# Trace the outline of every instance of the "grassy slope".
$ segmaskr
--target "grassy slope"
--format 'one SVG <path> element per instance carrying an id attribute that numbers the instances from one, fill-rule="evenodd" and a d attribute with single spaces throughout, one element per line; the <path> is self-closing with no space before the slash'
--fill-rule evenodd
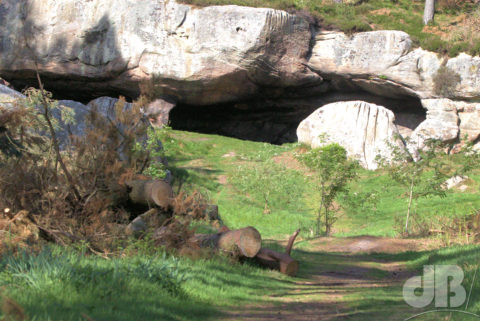
<path id="1" fill-rule="evenodd" d="M 376 30 L 401 30 L 410 34 L 415 44 L 425 49 L 442 53 L 447 52 L 450 56 L 454 56 L 463 51 L 476 55 L 480 55 L 480 43 L 476 34 L 480 18 L 480 10 L 475 11 L 467 6 L 463 9 L 455 5 L 446 6 L 441 4 L 449 1 L 440 1 L 435 17 L 435 23 L 425 30 L 422 20 L 424 5 L 423 1 L 399 0 L 395 1 L 387 0 L 373 0 L 361 1 L 356 5 L 344 5 L 334 4 L 330 1 L 308 0 L 267 0 L 263 1 L 255 0 L 182 0 L 182 2 L 202 6 L 231 4 L 256 7 L 267 7 L 286 10 L 306 11 L 321 20 L 321 25 L 337 28 L 348 33 L 354 32 Z"/>
<path id="2" fill-rule="evenodd" d="M 421 274 L 423 264 L 459 264 L 464 267 L 466 274 L 465 286 L 470 286 L 474 270 L 479 268 L 480 246 L 459 247 L 427 252 L 412 252 L 401 254 L 379 254 L 354 258 L 316 250 L 308 240 L 297 242 L 293 256 L 301 261 L 301 268 L 297 279 L 288 278 L 276 272 L 259 269 L 249 264 L 233 264 L 225 258 L 198 260 L 163 258 L 140 244 L 135 248 L 138 253 L 118 259 L 105 260 L 95 256 L 83 257 L 78 250 L 59 249 L 37 256 L 28 256 L 12 261 L 12 256 L 4 256 L 0 261 L 0 284 L 3 294 L 19 303 L 33 320 L 85 320 L 85 315 L 95 320 L 217 320 L 224 311 L 239 309 L 244 305 L 266 307 L 278 304 L 293 304 L 292 297 L 299 301 L 325 302 L 332 292 L 338 291 L 338 286 L 316 283 L 314 292 L 310 283 L 319 273 L 348 271 L 355 266 L 367 267 L 369 280 L 381 282 L 387 275 L 378 268 L 381 261 L 394 264 L 404 264 Z M 240 163 L 249 167 L 266 161 L 276 155 L 291 155 L 298 146 L 293 144 L 277 146 L 217 136 L 174 131 L 176 141 L 164 143 L 171 152 L 171 163 L 185 179 L 185 187 L 191 189 L 199 188 L 209 193 L 213 201 L 219 202 L 221 215 L 227 225 L 234 228 L 249 225 L 257 227 L 265 238 L 285 239 L 286 235 L 298 227 L 311 225 L 313 212 L 274 210 L 271 214 L 263 215 L 263 204 L 251 200 L 253 195 L 241 193 L 228 181 Z M 338 234 L 347 235 L 369 234 L 391 235 L 395 214 L 404 210 L 405 202 L 400 188 L 391 183 L 385 175 L 364 171 L 361 179 L 352 186 L 353 190 L 380 190 L 382 200 L 374 217 L 366 213 L 352 214 L 347 212 L 337 224 Z M 396 320 L 393 316 L 412 314 L 402 299 L 400 286 L 373 288 L 367 286 L 348 289 L 340 300 L 341 307 L 351 314 L 350 320 Z M 476 191 L 479 186 L 472 182 L 471 193 L 452 193 L 447 199 L 428 199 L 418 208 L 431 208 L 435 210 L 459 211 L 464 207 L 480 205 Z M 474 285 L 469 311 L 480 313 L 480 281 Z M 174 292 L 164 281 L 176 274 L 188 277 Z M 304 197 L 298 204 L 302 210 L 310 197 L 308 185 Z M 223 174 L 227 179 L 226 185 L 217 181 Z M 304 180 L 287 184 L 305 184 Z"/>
<path id="3" fill-rule="evenodd" d="M 182 151 L 170 160 L 171 164 L 180 168 L 188 183 L 207 191 L 213 201 L 219 204 L 220 214 L 225 223 L 232 228 L 254 225 L 265 237 L 284 237 L 298 228 L 307 231 L 313 227 L 313 220 L 315 215 L 314 188 L 305 181 L 302 175 L 289 175 L 277 184 L 284 184 L 279 193 L 292 187 L 304 188 L 304 195 L 286 208 L 279 206 L 268 215 L 263 214 L 264 204 L 256 200 L 261 199 L 256 190 L 241 192 L 236 187 L 234 177 L 239 164 L 249 167 L 281 155 L 292 158 L 299 145 L 289 144 L 279 146 L 240 140 L 220 136 L 174 131 L 174 136 L 179 140 L 169 147 L 173 150 L 179 150 L 174 146 L 180 142 Z M 335 226 L 336 236 L 348 236 L 364 234 L 382 236 L 396 236 L 393 226 L 402 226 L 395 222 L 396 218 L 403 220 L 406 209 L 405 189 L 394 182 L 385 174 L 363 170 L 359 180 L 351 184 L 352 192 L 372 192 L 378 194 L 377 212 L 365 211 L 356 211 L 348 207 Z M 464 193 L 451 191 L 446 198 L 434 197 L 419 200 L 416 210 L 427 216 L 462 216 L 480 207 L 480 200 L 478 196 L 478 184 L 480 176 L 473 174 L 469 189 Z M 223 177 L 227 182 L 222 185 L 218 179 Z M 282 195 L 276 198 L 281 199 Z"/>

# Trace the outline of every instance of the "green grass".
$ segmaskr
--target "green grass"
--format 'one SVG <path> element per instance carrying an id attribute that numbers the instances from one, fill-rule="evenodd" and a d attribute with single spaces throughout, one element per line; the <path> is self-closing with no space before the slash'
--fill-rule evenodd
<path id="1" fill-rule="evenodd" d="M 97 256 L 83 254 L 82 248 L 69 248 L 53 246 L 46 247 L 39 253 L 4 254 L 0 260 L 0 284 L 3 296 L 12 299 L 24 308 L 29 320 L 88 320 L 86 316 L 94 320 L 218 320 L 227 311 L 245 311 L 245 305 L 254 311 L 276 311 L 276 306 L 288 312 L 290 306 L 296 311 L 306 311 L 318 305 L 330 313 L 336 309 L 346 316 L 348 320 L 403 320 L 407 317 L 434 308 L 414 309 L 405 304 L 402 294 L 402 282 L 375 287 L 392 276 L 385 268 L 386 264 L 404 265 L 413 275 L 421 275 L 424 264 L 458 264 L 465 272 L 464 286 L 468 293 L 473 283 L 468 312 L 480 313 L 480 278 L 472 283 L 475 270 L 479 269 L 480 246 L 467 246 L 421 252 L 407 252 L 396 254 L 350 254 L 321 252 L 312 247 L 311 243 L 302 240 L 295 246 L 292 256 L 301 262 L 298 276 L 294 279 L 282 275 L 277 272 L 263 270 L 249 263 L 242 264 L 234 263 L 225 257 L 194 260 L 173 257 L 139 242 L 133 252 L 125 251 L 127 255 L 107 260 Z M 336 295 L 335 307 L 321 305 L 331 299 L 329 295 Z M 271 248 L 280 250 L 280 246 L 272 241 L 265 243 Z M 454 315 L 450 320 L 465 321 L 464 315 Z M 429 316 L 417 320 L 433 321 L 439 319 Z M 349 283 L 350 277 L 366 284 Z M 321 278 L 336 273 L 330 281 Z"/>
<path id="2" fill-rule="evenodd" d="M 255 0 L 182 0 L 181 2 L 200 6 L 221 5 L 226 5 L 230 4 L 255 7 L 267 7 L 290 11 L 305 11 L 318 18 L 321 26 L 339 29 L 347 33 L 375 30 L 401 30 L 410 34 L 415 45 L 420 46 L 425 49 L 441 53 L 447 53 L 452 57 L 463 51 L 475 55 L 480 54 L 480 47 L 477 42 L 461 37 L 452 38 L 447 41 L 441 38 L 438 34 L 424 31 L 424 26 L 422 21 L 424 6 L 424 2 L 405 0 L 377 0 L 357 1 L 356 5 L 335 4 L 331 1 L 309 0 L 267 0 L 263 1 Z M 464 7 L 446 8 L 441 6 L 437 6 L 434 26 L 441 25 L 442 27 L 456 25 L 455 19 L 464 12 L 471 13 L 474 9 L 468 6 Z M 383 9 L 389 10 L 389 14 L 380 14 L 373 11 Z"/>
<path id="3" fill-rule="evenodd" d="M 299 189 L 305 185 L 304 176 L 291 171 L 287 171 L 288 175 L 282 179 L 278 178 L 275 183 L 280 185 L 273 196 L 280 204 L 272 202 L 271 214 L 264 214 L 264 203 L 260 194 L 262 189 L 253 188 L 251 192 L 242 190 L 242 186 L 235 186 L 234 182 L 238 181 L 238 172 L 239 166 L 258 166 L 268 159 L 288 151 L 293 151 L 297 144 L 288 144 L 281 146 L 240 140 L 226 137 L 177 131 L 173 131 L 174 141 L 165 144 L 165 150 L 170 150 L 171 154 L 168 158 L 174 174 L 180 174 L 184 182 L 182 186 L 187 190 L 197 189 L 209 196 L 212 202 L 218 204 L 221 218 L 225 224 L 231 228 L 239 228 L 251 225 L 256 227 L 264 237 L 284 236 L 293 232 L 299 227 L 311 225 L 312 214 L 306 207 L 302 199 L 295 203 L 282 200 L 290 197 L 284 194 L 286 190 Z M 227 181 L 224 185 L 218 181 L 222 177 Z"/>
<path id="4" fill-rule="evenodd" d="M 455 246 L 439 250 L 422 252 L 406 252 L 398 254 L 373 254 L 372 257 L 387 261 L 404 262 L 408 268 L 416 272 L 415 275 L 423 275 L 423 265 L 457 265 L 464 271 L 464 279 L 461 285 L 465 288 L 468 300 L 468 307 L 466 302 L 455 309 L 469 312 L 480 315 L 480 245 L 471 245 L 469 246 Z M 426 314 L 412 320 L 431 321 L 441 320 L 458 321 L 463 321 L 478 320 L 479 316 L 473 316 L 460 313 L 455 313 L 435 312 Z M 436 310 L 434 301 L 432 304 L 422 309 L 414 309 L 409 312 L 410 316 L 427 311 Z M 380 293 L 375 289 L 367 289 L 363 295 L 367 295 L 370 299 L 375 297 Z M 401 289 L 389 288 L 391 293 L 398 293 Z M 358 308 L 357 303 L 352 303 L 351 308 Z M 403 298 L 399 298 L 397 304 L 400 305 Z M 375 305 L 370 308 L 375 310 Z"/>
<path id="5" fill-rule="evenodd" d="M 254 168 L 281 155 L 293 158 L 299 146 L 298 144 L 272 145 L 219 136 L 178 131 L 172 131 L 173 141 L 164 147 L 171 152 L 169 162 L 177 173 L 182 173 L 185 182 L 184 187 L 188 189 L 198 189 L 210 196 L 212 202 L 218 204 L 221 217 L 226 225 L 233 229 L 252 225 L 257 228 L 265 238 L 284 238 L 298 228 L 302 228 L 304 236 L 308 236 L 313 227 L 317 204 L 314 186 L 305 178 L 307 173 L 290 168 L 283 168 L 281 178 L 272 178 L 272 184 L 278 185 L 274 190 L 270 204 L 272 213 L 264 214 L 264 203 L 262 199 L 262 184 L 258 188 L 254 184 L 246 185 L 238 179 L 238 168 L 242 169 L 241 176 L 253 179 Z M 359 179 L 350 184 L 351 193 L 375 193 L 378 201 L 375 211 L 358 199 L 357 203 L 348 203 L 340 197 L 338 201 L 344 208 L 340 213 L 338 222 L 334 226 L 334 234 L 338 236 L 370 235 L 383 236 L 396 236 L 400 232 L 407 209 L 406 189 L 392 180 L 386 173 L 361 170 Z M 480 175 L 476 172 L 472 177 L 467 192 L 449 191 L 446 198 L 432 197 L 419 199 L 412 211 L 420 216 L 433 219 L 437 216 L 452 217 L 462 217 L 480 207 L 480 200 L 478 190 Z M 252 173 L 248 173 L 248 168 L 252 169 Z M 219 178 L 223 178 L 223 182 L 219 183 Z M 292 199 L 290 194 L 296 196 Z"/>
<path id="6" fill-rule="evenodd" d="M 271 301 L 264 295 L 284 290 L 292 285 L 279 273 L 262 270 L 247 264 L 242 265 L 230 262 L 227 258 L 218 257 L 210 260 L 191 260 L 183 258 L 179 259 L 161 254 L 144 253 L 106 260 L 97 256 L 87 256 L 77 249 L 61 247 L 47 247 L 37 254 L 28 254 L 24 252 L 17 255 L 4 255 L 1 259 L 0 283 L 3 295 L 12 299 L 24 308 L 31 320 L 85 320 L 85 315 L 95 320 L 217 320 L 223 308 L 256 302 Z"/>
<path id="7" fill-rule="evenodd" d="M 194 260 L 168 255 L 146 243 L 138 242 L 124 250 L 125 254 L 107 260 L 97 256 L 84 254 L 84 248 L 47 247 L 38 254 L 3 255 L 0 259 L 0 287 L 4 296 L 12 299 L 24 308 L 30 320 L 84 320 L 88 317 L 94 320 L 218 320 L 227 310 L 242 310 L 245 305 L 271 311 L 278 303 L 297 309 L 295 300 L 315 302 L 322 305 L 334 291 L 342 291 L 337 308 L 346 312 L 349 320 L 402 320 L 416 311 L 403 302 L 401 285 L 397 284 L 383 287 L 355 286 L 342 287 L 321 281 L 325 274 L 336 272 L 347 274 L 356 269 L 363 271 L 358 279 L 380 283 L 391 275 L 384 268 L 384 264 L 400 264 L 420 275 L 424 264 L 460 264 L 466 275 L 464 285 L 467 289 L 472 284 L 474 271 L 479 269 L 480 246 L 453 247 L 434 251 L 393 254 L 361 254 L 355 255 L 322 252 L 315 248 L 315 243 L 304 238 L 312 226 L 315 212 L 314 189 L 304 178 L 309 174 L 300 167 L 275 168 L 285 174 L 285 179 L 273 178 L 273 183 L 280 185 L 275 190 L 270 214 L 263 214 L 264 204 L 260 196 L 262 190 L 238 180 L 238 167 L 243 167 L 242 176 L 249 177 L 248 169 L 282 158 L 291 160 L 301 146 L 296 144 L 272 145 L 218 136 L 177 131 L 172 131 L 170 139 L 164 141 L 171 168 L 185 181 L 182 186 L 187 190 L 199 189 L 208 195 L 213 203 L 218 204 L 221 218 L 231 229 L 254 225 L 262 234 L 265 246 L 277 250 L 283 249 L 276 240 L 286 240 L 288 234 L 301 227 L 304 239 L 297 242 L 292 255 L 300 262 L 300 271 L 296 279 L 262 269 L 249 262 L 243 264 L 235 263 L 224 257 Z M 379 194 L 376 209 L 346 204 L 341 217 L 334 227 L 336 236 L 368 235 L 395 236 L 395 217 L 403 217 L 406 209 L 405 190 L 384 173 L 361 170 L 359 180 L 350 185 L 351 192 Z M 446 198 L 425 198 L 418 202 L 417 211 L 427 215 L 460 216 L 480 205 L 478 190 L 480 175 L 476 172 L 471 178 L 467 192 L 450 191 Z M 468 310 L 480 314 L 480 274 L 474 284 Z M 284 192 L 296 186 L 299 200 L 291 200 Z M 213 228 L 196 222 L 198 232 L 213 232 Z M 456 315 L 450 320 L 465 320 Z"/>

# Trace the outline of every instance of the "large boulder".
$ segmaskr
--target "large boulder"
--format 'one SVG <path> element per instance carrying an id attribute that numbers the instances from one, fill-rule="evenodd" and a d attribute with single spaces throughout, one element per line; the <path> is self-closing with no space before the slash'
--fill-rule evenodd
<path id="1" fill-rule="evenodd" d="M 403 149 L 404 145 L 399 136 L 398 130 L 395 124 L 395 117 L 393 112 L 381 106 L 360 101 L 351 101 L 347 102 L 339 102 L 326 105 L 318 109 L 304 120 L 300 124 L 297 130 L 298 141 L 307 144 L 313 148 L 321 146 L 328 143 L 335 142 L 344 147 L 347 151 L 348 156 L 352 157 L 358 160 L 362 166 L 368 169 L 375 169 L 378 167 L 377 158 L 377 154 L 387 160 L 391 160 L 392 155 L 391 148 L 393 146 Z"/>
<path id="2" fill-rule="evenodd" d="M 274 9 L 231 6 L 215 6 L 200 8 L 177 3 L 173 0 L 144 1 L 122 0 L 32 0 L 27 2 L 14 0 L 1 0 L 0 9 L 0 75 L 9 80 L 34 79 L 34 61 L 31 52 L 25 44 L 26 39 L 37 58 L 40 71 L 49 89 L 66 90 L 72 91 L 79 87 L 81 92 L 106 93 L 115 91 L 134 96 L 139 93 L 139 82 L 153 77 L 159 94 L 176 96 L 180 102 L 199 105 L 238 100 L 255 93 L 263 86 L 284 88 L 318 82 L 322 79 L 304 65 L 310 49 L 311 33 L 309 23 L 302 18 Z"/>
<path id="3" fill-rule="evenodd" d="M 434 53 L 418 48 L 414 50 L 410 36 L 403 31 L 377 31 L 358 33 L 352 36 L 348 36 L 340 32 L 323 31 L 316 35 L 316 42 L 312 50 L 312 56 L 308 63 L 310 68 L 333 83 L 340 90 L 348 85 L 357 89 L 369 91 L 375 94 L 394 98 L 407 95 L 416 96 L 422 98 L 436 98 L 437 94 L 434 89 L 434 79 L 440 66 L 444 64 L 460 76 L 460 81 L 452 90 L 452 96 L 462 99 L 480 99 L 480 57 L 472 57 L 463 53 L 444 62 L 444 58 Z"/>
<path id="4" fill-rule="evenodd" d="M 11 109 L 15 107 L 15 104 L 18 99 L 25 98 L 25 96 L 19 92 L 6 86 L 7 85 L 0 84 L 0 110 L 3 109 L 7 110 Z"/>

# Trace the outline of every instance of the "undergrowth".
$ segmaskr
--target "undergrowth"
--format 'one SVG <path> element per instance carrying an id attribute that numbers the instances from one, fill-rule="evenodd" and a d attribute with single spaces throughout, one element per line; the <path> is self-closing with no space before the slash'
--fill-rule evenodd
<path id="1" fill-rule="evenodd" d="M 99 320 L 215 320 L 222 316 L 218 306 L 234 306 L 251 302 L 268 301 L 262 296 L 270 291 L 280 292 L 289 286 L 282 282 L 283 277 L 251 266 L 234 263 L 224 256 L 206 260 L 191 260 L 166 254 L 148 242 L 139 241 L 131 244 L 122 254 L 107 260 L 95 255 L 88 255 L 85 246 L 69 247 L 48 246 L 39 252 L 27 252 L 7 253 L 0 258 L 0 285 L 2 289 L 2 304 L 0 317 L 13 320 Z M 255 287 L 262 282 L 262 287 Z"/>

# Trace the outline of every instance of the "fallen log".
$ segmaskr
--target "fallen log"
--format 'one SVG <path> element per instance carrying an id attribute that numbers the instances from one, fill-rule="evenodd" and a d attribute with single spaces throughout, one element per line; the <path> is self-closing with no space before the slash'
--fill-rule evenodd
<path id="1" fill-rule="evenodd" d="M 163 181 L 159 180 L 143 180 L 140 179 L 136 180 L 132 180 L 125 183 L 131 190 L 129 194 L 130 200 L 134 203 L 149 206 L 155 205 L 165 209 L 172 205 L 174 195 L 171 186 L 167 183 Z"/>
<path id="2" fill-rule="evenodd" d="M 201 247 L 209 247 L 231 253 L 236 256 L 242 256 L 252 258 L 261 250 L 261 235 L 254 227 L 248 227 L 237 230 L 229 230 L 215 234 L 198 234 L 194 236 L 194 241 Z"/>
<path id="3" fill-rule="evenodd" d="M 298 229 L 290 238 L 287 245 L 285 253 L 276 252 L 270 249 L 264 248 L 260 249 L 260 250 L 255 257 L 256 262 L 261 265 L 269 268 L 277 270 L 284 274 L 291 276 L 295 276 L 298 271 L 299 265 L 298 261 L 294 260 L 290 255 L 294 242 L 299 233 Z"/>
<path id="4" fill-rule="evenodd" d="M 281 253 L 267 248 L 261 248 L 261 235 L 254 227 L 248 227 L 236 230 L 230 230 L 224 225 L 217 234 L 197 234 L 190 240 L 202 248 L 208 247 L 230 253 L 235 256 L 251 258 L 260 265 L 272 269 L 277 270 L 284 274 L 291 276 L 295 276 L 298 271 L 299 265 L 298 261 L 294 260 L 290 255 L 295 240 L 298 235 L 300 230 L 298 230 L 290 237 L 286 247 L 285 253 Z"/>

